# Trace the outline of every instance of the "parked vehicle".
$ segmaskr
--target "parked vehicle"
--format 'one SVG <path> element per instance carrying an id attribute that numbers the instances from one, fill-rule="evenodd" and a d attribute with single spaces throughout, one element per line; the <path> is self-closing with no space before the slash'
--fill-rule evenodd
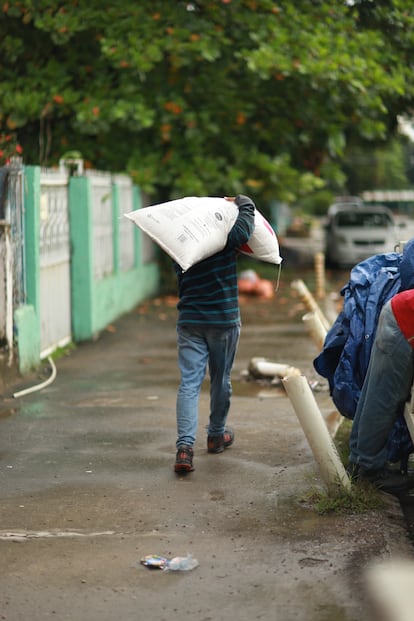
<path id="1" fill-rule="evenodd" d="M 330 207 L 328 213 L 328 220 L 325 230 L 325 255 L 327 265 L 343 267 L 350 267 L 373 255 L 394 251 L 395 247 L 398 242 L 397 226 L 392 211 L 381 205 L 371 205 L 367 206 L 357 202 L 348 203 L 338 203 Z"/>

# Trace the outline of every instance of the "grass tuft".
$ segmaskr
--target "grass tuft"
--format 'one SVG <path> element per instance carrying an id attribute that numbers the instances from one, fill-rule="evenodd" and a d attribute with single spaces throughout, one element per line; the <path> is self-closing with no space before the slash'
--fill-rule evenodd
<path id="1" fill-rule="evenodd" d="M 357 483 L 352 485 L 349 491 L 343 490 L 333 495 L 324 490 L 311 490 L 306 498 L 306 502 L 311 505 L 318 514 L 322 515 L 331 513 L 342 514 L 359 514 L 382 508 L 384 505 L 382 498 L 375 488 L 367 484 Z"/>
<path id="2" fill-rule="evenodd" d="M 313 507 L 316 512 L 321 515 L 330 513 L 343 514 L 359 514 L 382 508 L 384 504 L 381 496 L 376 489 L 367 483 L 361 482 L 354 482 L 349 491 L 338 485 L 338 489 L 333 492 L 329 492 L 323 489 L 312 489 L 304 500 Z M 349 460 L 349 438 L 352 426 L 352 420 L 345 419 L 338 429 L 334 440 L 340 459 L 346 468 Z"/>

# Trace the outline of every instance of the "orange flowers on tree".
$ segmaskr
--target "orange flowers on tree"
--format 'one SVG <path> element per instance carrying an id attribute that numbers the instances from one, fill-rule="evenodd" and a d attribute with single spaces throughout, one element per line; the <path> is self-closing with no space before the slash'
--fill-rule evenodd
<path id="1" fill-rule="evenodd" d="M 2 133 L 4 134 L 0 134 L 0 165 L 6 165 L 10 163 L 10 158 L 22 155 L 23 151 L 22 147 L 17 141 L 16 137 L 12 134 L 6 134 Z"/>

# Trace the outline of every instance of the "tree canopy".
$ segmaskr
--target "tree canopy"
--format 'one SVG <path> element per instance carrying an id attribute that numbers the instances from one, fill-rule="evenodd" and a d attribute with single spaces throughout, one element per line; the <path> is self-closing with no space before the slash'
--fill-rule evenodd
<path id="1" fill-rule="evenodd" d="M 24 0 L 3 2 L 0 15 L 0 149 L 17 144 L 28 164 L 55 165 L 66 151 L 79 150 L 89 166 L 103 170 L 127 171 L 144 190 L 162 200 L 186 194 L 203 195 L 244 192 L 266 201 L 272 198 L 289 201 L 326 183 L 341 189 L 345 179 L 340 163 L 348 148 L 370 143 L 377 145 L 394 134 L 398 114 L 411 113 L 414 101 L 414 15 L 404 0 L 369 0 L 333 2 L 329 0 L 194 0 L 121 0 L 115 4 L 99 0 Z"/>

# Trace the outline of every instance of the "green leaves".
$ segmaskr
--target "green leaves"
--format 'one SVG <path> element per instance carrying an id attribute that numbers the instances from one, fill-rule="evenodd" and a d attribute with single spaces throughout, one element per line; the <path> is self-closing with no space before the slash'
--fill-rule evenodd
<path id="1" fill-rule="evenodd" d="M 414 18 L 402 0 L 390 0 L 386 6 L 362 0 L 353 4 L 302 1 L 277 4 L 272 0 L 205 0 L 201 1 L 123 0 L 119 3 L 40 0 L 4 3 L 0 13 L 0 133 L 13 131 L 24 148 L 26 163 L 54 165 L 68 148 L 80 150 L 92 167 L 130 172 L 136 182 L 153 195 L 250 193 L 258 200 L 293 200 L 325 183 L 337 185 L 342 178 L 339 165 L 350 143 L 386 140 L 397 115 L 411 110 L 414 102 L 414 74 L 412 70 Z M 39 142 L 47 146 L 39 154 Z"/>

